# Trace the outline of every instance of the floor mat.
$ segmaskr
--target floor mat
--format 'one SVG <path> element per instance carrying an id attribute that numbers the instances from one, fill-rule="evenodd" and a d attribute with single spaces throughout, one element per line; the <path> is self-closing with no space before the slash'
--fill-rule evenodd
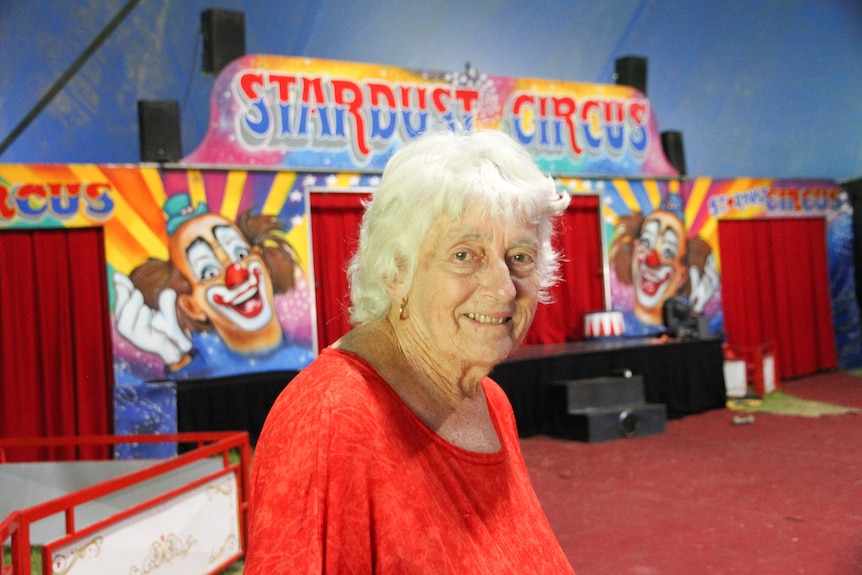
<path id="1" fill-rule="evenodd" d="M 861 411 L 855 408 L 843 406 L 825 402 L 808 400 L 797 397 L 777 389 L 761 398 L 743 398 L 739 400 L 729 400 L 727 405 L 731 410 L 743 412 L 756 412 L 795 416 L 816 417 L 831 415 L 857 414 Z"/>

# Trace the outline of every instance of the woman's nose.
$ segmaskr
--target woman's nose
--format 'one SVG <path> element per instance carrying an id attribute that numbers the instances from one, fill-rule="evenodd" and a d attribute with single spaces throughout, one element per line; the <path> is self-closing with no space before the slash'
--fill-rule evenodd
<path id="1" fill-rule="evenodd" d="M 501 299 L 513 299 L 516 294 L 516 288 L 513 281 L 511 269 L 505 259 L 491 260 L 485 267 L 485 275 L 484 282 L 493 293 L 497 297 Z"/>

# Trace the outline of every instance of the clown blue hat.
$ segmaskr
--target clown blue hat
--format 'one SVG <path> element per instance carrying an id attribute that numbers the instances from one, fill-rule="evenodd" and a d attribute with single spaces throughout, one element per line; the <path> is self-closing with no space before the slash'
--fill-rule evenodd
<path id="1" fill-rule="evenodd" d="M 181 224 L 190 219 L 208 212 L 207 205 L 203 202 L 194 207 L 191 204 L 191 199 L 189 193 L 180 193 L 174 195 L 167 199 L 163 207 L 163 210 L 166 217 L 166 229 L 168 234 L 172 235 Z"/>
<path id="2" fill-rule="evenodd" d="M 659 208 L 660 210 L 671 213 L 678 217 L 681 222 L 685 222 L 682 199 L 678 193 L 674 191 L 669 191 L 662 200 L 661 204 Z"/>

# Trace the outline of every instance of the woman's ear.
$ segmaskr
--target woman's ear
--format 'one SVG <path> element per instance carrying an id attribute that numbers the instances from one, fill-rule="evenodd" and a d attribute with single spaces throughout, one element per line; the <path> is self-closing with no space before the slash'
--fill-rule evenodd
<path id="1" fill-rule="evenodd" d="M 399 300 L 405 296 L 407 291 L 405 284 L 400 278 L 396 277 L 388 282 L 386 287 L 390 294 L 394 300 Z"/>
<path id="2" fill-rule="evenodd" d="M 393 278 L 388 281 L 386 286 L 394 301 L 400 301 L 407 296 L 410 287 L 405 279 L 406 262 L 401 258 L 396 259 L 397 270 Z"/>
<path id="3" fill-rule="evenodd" d="M 391 296 L 391 303 L 390 310 L 394 309 L 398 309 L 400 304 L 402 310 L 398 313 L 403 313 L 403 306 L 408 297 L 408 289 L 404 282 L 396 281 L 398 282 L 393 282 L 388 285 L 388 290 Z"/>

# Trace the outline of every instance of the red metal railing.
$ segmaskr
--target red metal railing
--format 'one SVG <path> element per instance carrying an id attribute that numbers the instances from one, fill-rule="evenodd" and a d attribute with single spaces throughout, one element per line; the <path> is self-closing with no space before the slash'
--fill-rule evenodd
<path id="1" fill-rule="evenodd" d="M 246 547 L 246 522 L 248 510 L 248 487 L 250 479 L 251 449 L 247 432 L 191 432 L 187 433 L 156 435 L 96 436 L 0 439 L 0 463 L 6 463 L 6 450 L 15 448 L 96 445 L 111 445 L 121 443 L 159 443 L 172 442 L 196 444 L 197 448 L 170 459 L 162 460 L 150 466 L 76 491 L 25 509 L 14 511 L 0 523 L 0 541 L 4 546 L 11 537 L 11 565 L 4 565 L 0 558 L 0 575 L 30 575 L 30 524 L 61 512 L 65 515 L 66 537 L 82 533 L 75 526 L 75 507 L 210 457 L 221 455 L 223 468 L 219 473 L 235 473 L 238 487 L 241 549 Z M 180 488 L 110 517 L 99 523 L 98 527 L 114 523 L 162 500 L 184 489 Z M 230 463 L 230 452 L 235 449 L 239 451 L 239 463 Z M 43 566 L 43 571 L 50 574 L 50 559 Z M 98 526 L 89 526 L 85 530 L 91 530 Z"/>

